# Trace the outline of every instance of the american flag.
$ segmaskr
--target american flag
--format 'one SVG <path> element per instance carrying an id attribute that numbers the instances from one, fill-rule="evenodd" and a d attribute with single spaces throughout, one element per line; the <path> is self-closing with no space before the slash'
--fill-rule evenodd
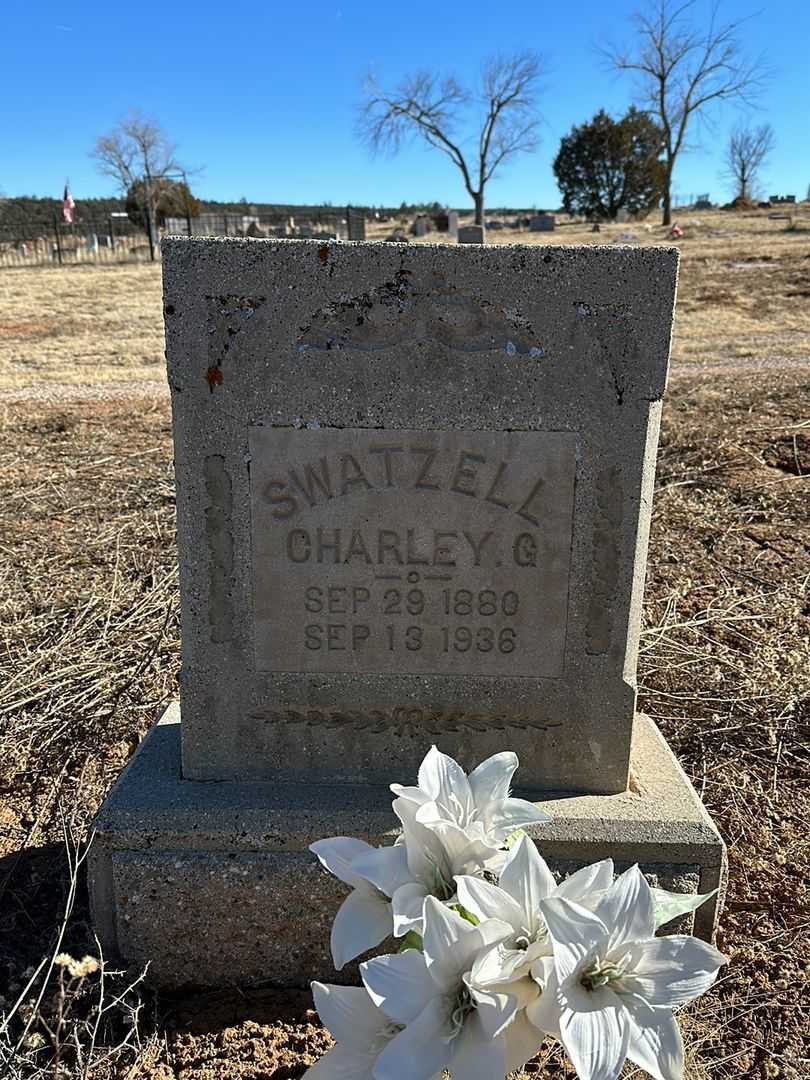
<path id="1" fill-rule="evenodd" d="M 73 224 L 73 212 L 75 204 L 70 192 L 68 183 L 66 182 L 64 189 L 62 211 L 63 222 L 69 224 Z"/>

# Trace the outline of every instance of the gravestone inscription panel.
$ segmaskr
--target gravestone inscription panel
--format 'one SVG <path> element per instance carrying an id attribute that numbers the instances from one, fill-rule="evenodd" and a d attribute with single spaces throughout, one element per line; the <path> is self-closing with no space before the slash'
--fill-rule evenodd
<path id="1" fill-rule="evenodd" d="M 173 400 L 183 641 L 181 686 L 183 769 L 185 778 L 370 783 L 411 776 L 431 742 L 469 765 L 507 747 L 521 755 L 521 783 L 534 790 L 609 792 L 625 788 L 635 705 L 635 664 L 660 402 L 665 382 L 678 259 L 671 249 L 558 248 L 337 245 L 297 241 L 190 240 L 163 244 L 169 376 Z"/>
<path id="2" fill-rule="evenodd" d="M 255 663 L 257 671 L 393 673 L 559 677 L 563 670 L 573 515 L 576 439 L 568 432 L 377 431 L 361 429 L 303 431 L 253 426 L 250 430 Z"/>

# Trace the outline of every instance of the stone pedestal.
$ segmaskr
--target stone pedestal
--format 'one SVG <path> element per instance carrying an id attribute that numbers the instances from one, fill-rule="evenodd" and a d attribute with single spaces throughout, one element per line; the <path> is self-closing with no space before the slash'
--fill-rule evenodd
<path id="1" fill-rule="evenodd" d="M 321 869 L 306 847 L 314 840 L 335 835 L 358 836 L 373 844 L 393 843 L 397 825 L 387 787 L 259 781 L 206 782 L 181 779 L 180 708 L 173 703 L 143 743 L 101 809 L 88 864 L 93 918 L 107 959 L 138 967 L 148 963 L 151 980 L 166 987 L 267 983 L 283 986 L 306 986 L 311 979 L 353 981 L 354 969 L 335 974 L 328 951 L 329 928 L 346 888 Z M 653 883 L 682 892 L 707 892 L 724 885 L 725 847 L 697 795 L 651 719 L 637 715 L 632 746 L 630 789 L 617 795 L 547 796 L 539 803 L 552 817 L 552 822 L 533 834 L 549 865 L 565 874 L 588 862 L 611 856 L 620 870 L 637 861 Z M 707 939 L 712 935 L 719 902 L 711 901 L 698 911 L 693 932 Z M 391 781 L 410 782 L 410 776 L 391 775 Z"/>

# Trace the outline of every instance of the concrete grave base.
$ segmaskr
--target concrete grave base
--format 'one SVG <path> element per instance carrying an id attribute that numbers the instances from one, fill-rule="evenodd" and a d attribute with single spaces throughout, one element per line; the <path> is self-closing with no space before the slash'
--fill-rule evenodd
<path id="1" fill-rule="evenodd" d="M 262 782 L 206 782 L 182 780 L 180 768 L 180 708 L 174 703 L 146 738 L 99 811 L 89 863 L 90 896 L 95 924 L 107 959 L 141 968 L 148 962 L 151 981 L 167 987 L 266 983 L 290 987 L 307 985 L 311 979 L 355 981 L 357 969 L 335 974 L 327 945 L 333 915 L 346 889 L 323 871 L 306 847 L 313 840 L 335 835 L 357 836 L 375 844 L 392 842 L 397 830 L 387 788 Z M 633 741 L 631 790 L 617 795 L 546 798 L 539 803 L 553 816 L 552 824 L 532 832 L 550 866 L 563 874 L 600 858 L 613 857 L 619 870 L 637 861 L 654 884 L 684 892 L 707 892 L 724 886 L 725 852 L 723 842 L 689 782 L 651 719 L 637 716 Z M 712 936 L 720 904 L 711 901 L 698 911 L 693 932 L 707 939 Z"/>

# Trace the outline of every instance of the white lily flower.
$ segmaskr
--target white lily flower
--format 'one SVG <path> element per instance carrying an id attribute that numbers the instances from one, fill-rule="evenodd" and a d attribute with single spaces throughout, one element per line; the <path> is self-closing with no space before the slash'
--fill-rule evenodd
<path id="1" fill-rule="evenodd" d="M 580 869 L 559 884 L 531 839 L 524 834 L 511 849 L 497 886 L 479 878 L 465 876 L 457 878 L 458 902 L 478 920 L 495 918 L 510 924 L 512 935 L 478 959 L 473 974 L 476 984 L 484 986 L 496 986 L 502 983 L 531 978 L 532 967 L 541 957 L 552 957 L 552 948 L 541 906 L 542 901 L 553 896 L 561 896 L 592 909 L 613 881 L 613 862 L 609 859 Z M 536 996 L 541 988 L 535 984 L 516 990 L 522 1000 Z"/>
<path id="2" fill-rule="evenodd" d="M 455 875 L 481 873 L 486 869 L 495 869 L 500 863 L 503 854 L 454 823 L 441 822 L 431 829 L 417 821 L 415 804 L 397 799 L 393 805 L 403 824 L 402 841 L 391 848 L 368 848 L 352 861 L 351 870 L 391 898 L 394 936 L 402 937 L 411 932 L 422 935 L 424 902 L 429 895 L 446 902 L 455 898 Z"/>
<path id="3" fill-rule="evenodd" d="M 419 767 L 417 787 L 405 787 L 397 784 L 391 785 L 391 790 L 399 798 L 415 805 L 417 821 L 432 827 L 439 822 L 454 823 L 496 848 L 501 847 L 511 833 L 528 825 L 548 822 L 551 818 L 529 801 L 510 797 L 510 783 L 518 765 L 517 755 L 511 752 L 498 753 L 483 762 L 468 776 L 456 761 L 438 750 L 434 744 Z"/>
<path id="4" fill-rule="evenodd" d="M 375 958 L 361 965 L 362 979 L 372 999 L 394 1021 L 404 1027 L 384 1048 L 373 1067 L 374 1080 L 429 1080 L 446 1068 L 452 1071 L 453 1080 L 491 1080 L 506 1073 L 506 1054 L 503 1033 L 515 1016 L 516 1005 L 512 996 L 482 991 L 471 986 L 468 976 L 478 952 L 510 933 L 510 926 L 491 919 L 475 927 L 431 896 L 425 900 L 423 953 L 413 951 Z"/>
<path id="5" fill-rule="evenodd" d="M 348 962 L 369 949 L 375 947 L 392 934 L 394 925 L 390 898 L 409 877 L 405 852 L 397 846 L 376 849 L 361 840 L 347 837 L 334 837 L 312 843 L 309 848 L 318 858 L 324 867 L 353 889 L 340 907 L 333 923 L 330 941 L 333 961 L 337 970 L 341 970 Z M 373 881 L 356 869 L 355 861 L 375 854 L 375 875 Z"/>
<path id="6" fill-rule="evenodd" d="M 653 893 L 637 866 L 632 868 L 615 881 L 591 911 L 560 896 L 540 901 L 553 948 L 554 968 L 540 997 L 527 1008 L 527 1017 L 539 1029 L 560 1038 L 582 1080 L 616 1080 L 627 1056 L 658 1080 L 680 1080 L 683 1074 L 683 1047 L 678 1026 L 671 1010 L 695 998 L 711 986 L 726 958 L 709 944 L 689 936 L 656 937 Z"/>
<path id="7" fill-rule="evenodd" d="M 403 1029 L 395 1023 L 373 1002 L 364 988 L 326 985 L 313 981 L 312 988 L 315 1006 L 322 1022 L 337 1042 L 319 1060 L 306 1071 L 303 1080 L 374 1080 L 373 1068 L 378 1056 L 389 1042 Z"/>
<path id="8" fill-rule="evenodd" d="M 512 849 L 497 886 L 481 879 L 470 877 L 457 877 L 457 891 L 459 904 L 479 920 L 495 918 L 511 925 L 512 934 L 478 956 L 471 972 L 471 984 L 481 989 L 514 994 L 520 1010 L 524 1010 L 537 999 L 553 970 L 552 947 L 541 908 L 541 901 L 551 896 L 564 896 L 588 907 L 594 906 L 613 881 L 613 862 L 609 860 L 582 868 L 559 885 L 529 837 L 523 835 Z M 506 1033 L 510 1053 L 508 1071 L 519 1068 L 539 1050 L 539 1036 L 522 1011 Z"/>

